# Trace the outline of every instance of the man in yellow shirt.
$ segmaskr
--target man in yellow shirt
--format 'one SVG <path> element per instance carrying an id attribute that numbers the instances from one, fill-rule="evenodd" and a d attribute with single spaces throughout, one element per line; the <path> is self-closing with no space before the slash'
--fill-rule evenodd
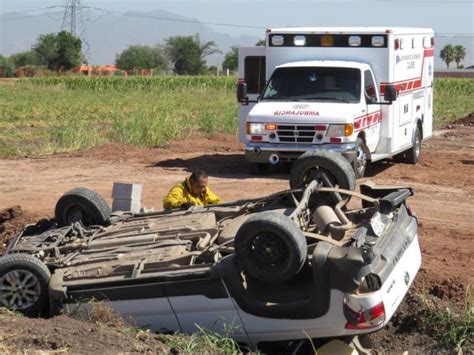
<path id="1" fill-rule="evenodd" d="M 196 170 L 187 178 L 181 183 L 171 188 L 167 195 L 163 200 L 163 205 L 164 209 L 184 208 L 188 208 L 194 205 L 204 205 L 217 204 L 221 202 L 220 198 L 212 192 L 208 186 L 208 175 L 202 170 Z"/>

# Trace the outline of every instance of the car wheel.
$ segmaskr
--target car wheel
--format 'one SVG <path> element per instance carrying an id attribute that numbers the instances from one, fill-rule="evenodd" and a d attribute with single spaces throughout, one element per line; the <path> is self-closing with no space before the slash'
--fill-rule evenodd
<path id="1" fill-rule="evenodd" d="M 406 162 L 410 164 L 416 164 L 419 160 L 421 156 L 421 148 L 422 150 L 421 143 L 422 139 L 421 134 L 419 127 L 417 127 L 413 138 L 413 142 L 412 147 L 405 152 L 406 158 Z"/>
<path id="2" fill-rule="evenodd" d="M 367 148 L 364 142 L 361 138 L 357 138 L 356 143 L 356 157 L 354 161 L 354 169 L 356 178 L 360 178 L 364 177 L 367 165 Z"/>
<path id="3" fill-rule="evenodd" d="M 271 283 L 279 283 L 292 278 L 300 271 L 306 259 L 307 253 L 307 243 L 304 235 L 298 226 L 288 217 L 276 212 L 269 211 L 255 214 L 249 217 L 242 225 L 237 232 L 234 243 L 236 258 L 243 269 L 252 277 L 261 281 Z"/>
<path id="4" fill-rule="evenodd" d="M 351 165 L 341 154 L 329 151 L 324 151 L 316 150 L 306 152 L 297 159 L 290 172 L 290 188 L 296 188 L 305 187 L 313 180 L 320 182 L 322 186 L 331 187 L 337 186 L 342 189 L 355 190 L 355 175 L 354 170 Z"/>
<path id="5" fill-rule="evenodd" d="M 81 222 L 84 226 L 97 225 L 107 225 L 109 222 L 111 213 L 111 209 L 103 198 L 96 192 L 86 188 L 75 188 L 65 193 L 58 201 L 55 208 L 55 216 L 57 223 L 61 226 L 69 225 L 76 222 Z"/>
<path id="6" fill-rule="evenodd" d="M 0 258 L 0 305 L 28 316 L 33 316 L 46 315 L 48 308 L 48 285 L 51 275 L 45 264 L 38 259 L 28 254 L 11 254 Z"/>

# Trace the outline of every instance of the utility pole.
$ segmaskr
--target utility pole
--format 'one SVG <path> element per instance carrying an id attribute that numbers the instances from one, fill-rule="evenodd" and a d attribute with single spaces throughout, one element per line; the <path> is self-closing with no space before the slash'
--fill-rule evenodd
<path id="1" fill-rule="evenodd" d="M 63 5 L 64 9 L 65 9 L 61 26 L 61 31 L 69 31 L 72 35 L 81 39 L 83 47 L 84 53 L 88 58 L 90 54 L 89 45 L 85 37 L 85 27 L 83 14 L 84 5 L 81 0 L 65 0 Z"/>
<path id="2" fill-rule="evenodd" d="M 77 36 L 77 25 L 79 14 L 82 8 L 81 0 L 66 0 L 64 7 L 65 9 L 62 22 L 61 29 L 62 31 L 69 27 L 69 31 L 72 35 Z"/>

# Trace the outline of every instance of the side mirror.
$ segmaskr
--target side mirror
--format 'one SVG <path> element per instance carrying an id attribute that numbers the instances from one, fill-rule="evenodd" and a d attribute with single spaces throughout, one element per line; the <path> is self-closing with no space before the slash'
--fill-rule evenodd
<path id="1" fill-rule="evenodd" d="M 248 103 L 247 84 L 245 83 L 239 83 L 237 89 L 237 98 L 238 102 L 243 103 L 241 104 L 247 105 Z"/>
<path id="2" fill-rule="evenodd" d="M 397 94 L 395 85 L 386 85 L 385 87 L 384 96 L 384 100 L 389 102 L 396 101 L 397 97 Z"/>

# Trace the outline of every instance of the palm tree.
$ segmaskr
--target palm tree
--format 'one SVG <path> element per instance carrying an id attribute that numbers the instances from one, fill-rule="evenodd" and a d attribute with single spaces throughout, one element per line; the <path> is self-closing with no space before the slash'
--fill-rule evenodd
<path id="1" fill-rule="evenodd" d="M 467 52 L 465 47 L 461 45 L 455 45 L 454 48 L 454 60 L 456 63 L 458 70 L 460 67 L 460 63 L 465 57 Z"/>
<path id="2" fill-rule="evenodd" d="M 447 64 L 447 68 L 449 69 L 449 65 L 454 59 L 454 48 L 452 45 L 448 44 L 444 46 L 440 53 L 440 58 Z"/>

